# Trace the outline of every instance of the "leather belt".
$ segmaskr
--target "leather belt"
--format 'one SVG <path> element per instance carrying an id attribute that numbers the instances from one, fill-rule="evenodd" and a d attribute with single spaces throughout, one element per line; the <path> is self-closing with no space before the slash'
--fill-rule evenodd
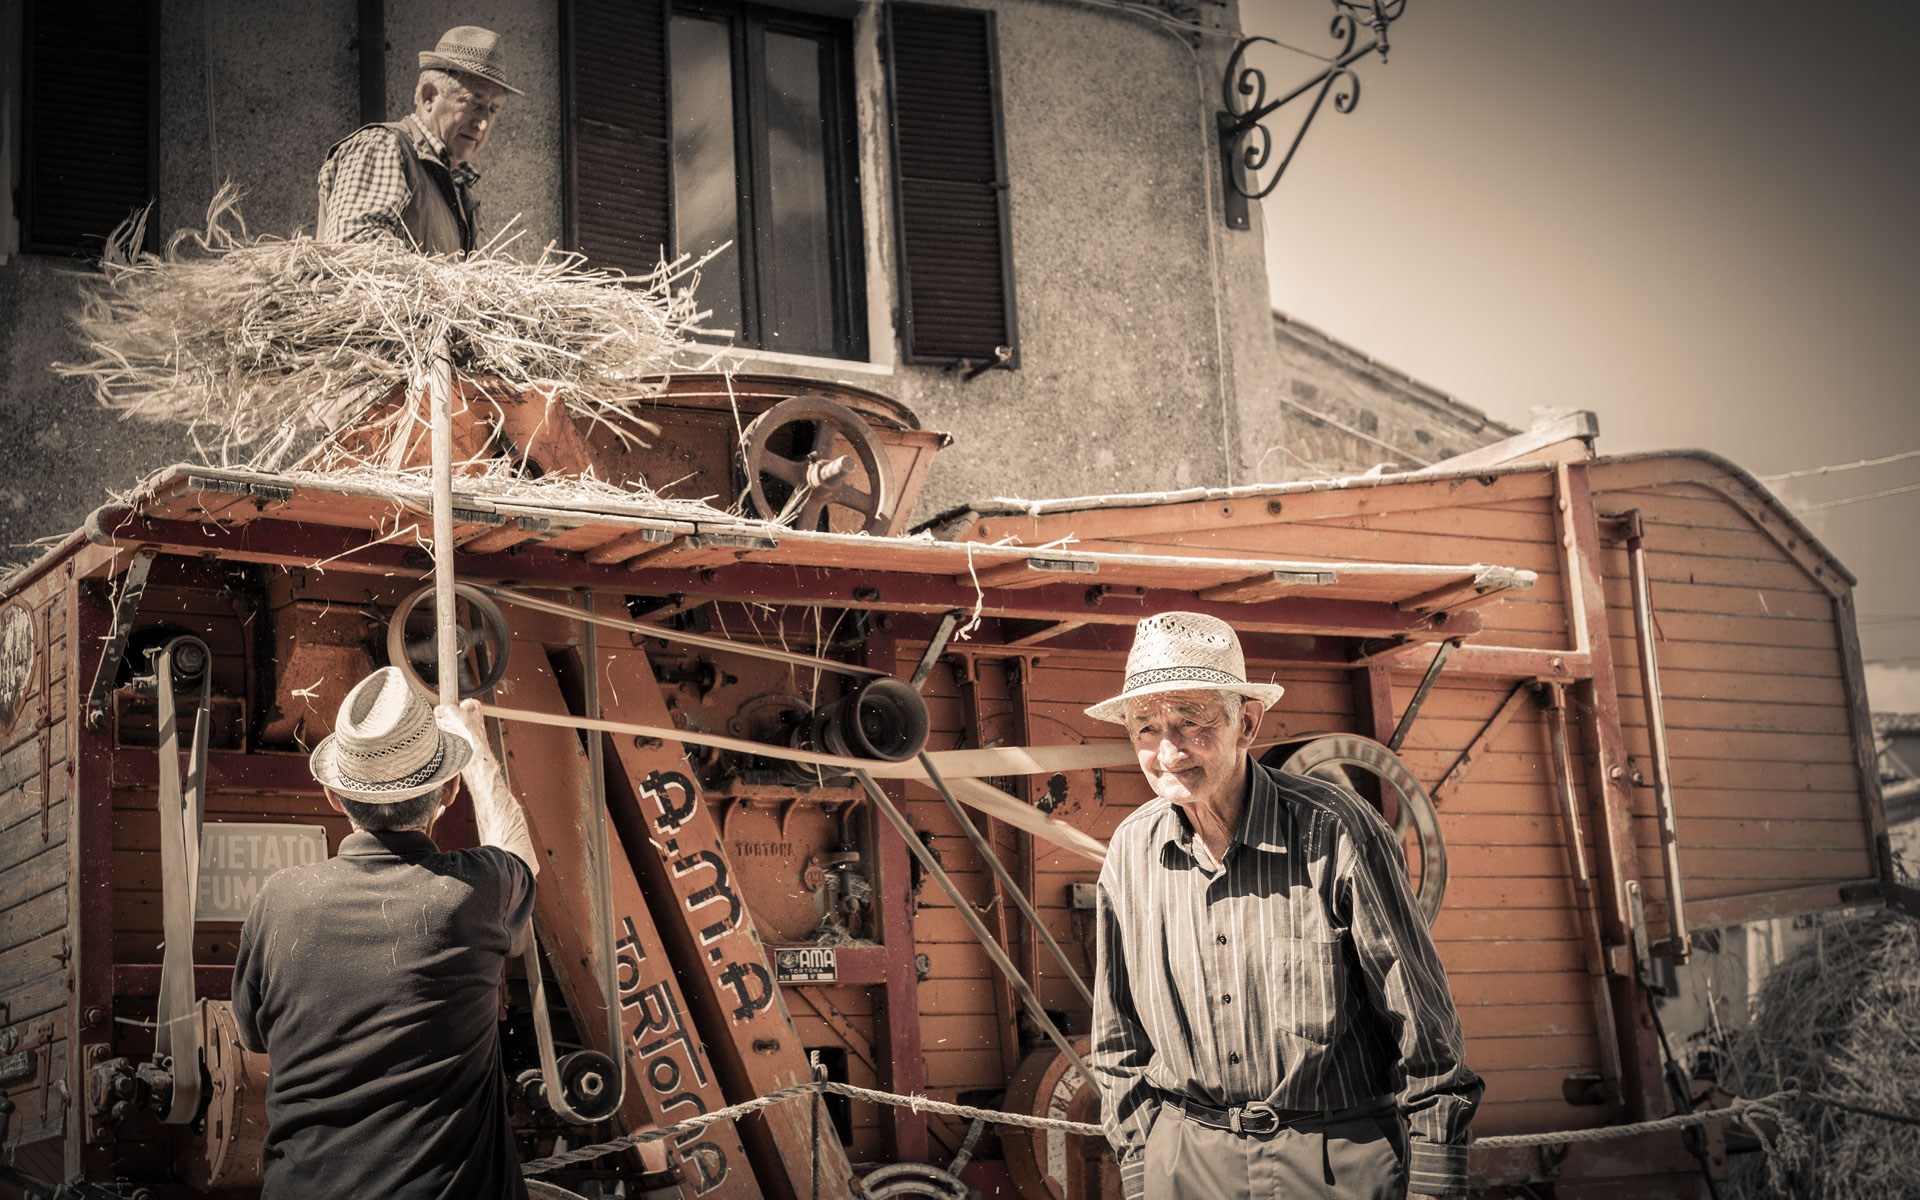
<path id="1" fill-rule="evenodd" d="M 1230 1108 L 1210 1106 L 1184 1097 L 1168 1096 L 1163 1103 L 1197 1124 L 1241 1135 L 1265 1135 L 1287 1128 L 1316 1128 L 1389 1110 L 1394 1102 L 1390 1096 L 1339 1110 L 1300 1110 L 1279 1108 L 1263 1101 Z"/>

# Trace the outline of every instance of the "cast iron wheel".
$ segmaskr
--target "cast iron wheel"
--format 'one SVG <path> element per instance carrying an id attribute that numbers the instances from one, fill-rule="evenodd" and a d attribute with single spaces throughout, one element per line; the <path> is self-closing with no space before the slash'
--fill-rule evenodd
<path id="1" fill-rule="evenodd" d="M 1404 842 L 1410 828 L 1416 836 L 1420 857 L 1416 900 L 1429 927 L 1439 914 L 1447 881 L 1447 863 L 1444 843 L 1430 796 L 1405 764 L 1387 747 L 1371 739 L 1354 735 L 1320 736 L 1296 748 L 1278 767 L 1285 772 L 1323 779 L 1343 787 L 1353 787 L 1345 768 L 1358 768 L 1378 778 L 1383 786 L 1392 788 L 1398 797 L 1396 832 Z"/>
<path id="2" fill-rule="evenodd" d="M 511 645 L 511 631 L 500 607 L 477 586 L 455 583 L 456 618 L 463 621 L 457 628 L 460 684 L 458 694 L 463 700 L 490 692 L 505 674 Z M 433 626 L 434 607 L 431 602 L 435 586 L 430 582 L 403 599 L 390 617 L 387 633 L 388 662 L 398 668 L 413 687 L 430 700 L 437 702 L 437 636 Z M 460 604 L 466 605 L 466 616 L 461 618 Z"/>
<path id="3" fill-rule="evenodd" d="M 859 518 L 858 533 L 883 534 L 890 525 L 895 498 L 890 463 L 885 449 L 864 420 L 845 405 L 816 396 L 798 396 L 783 400 L 756 418 L 743 433 L 742 459 L 747 495 L 756 516 L 802 530 L 827 531 L 838 509 Z M 865 488 L 852 482 L 857 471 L 864 471 Z M 835 454 L 836 441 L 843 441 L 851 452 Z"/>

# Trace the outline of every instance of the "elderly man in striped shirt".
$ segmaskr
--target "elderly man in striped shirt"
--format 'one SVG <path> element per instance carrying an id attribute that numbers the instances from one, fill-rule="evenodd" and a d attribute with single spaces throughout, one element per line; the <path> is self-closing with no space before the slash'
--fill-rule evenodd
<path id="1" fill-rule="evenodd" d="M 1463 1039 L 1447 981 L 1410 890 L 1396 840 L 1373 808 L 1345 788 L 1267 768 L 1248 757 L 1263 715 L 1283 688 L 1247 682 L 1239 637 L 1216 617 L 1176 611 L 1140 621 L 1122 694 L 1086 710 L 1094 718 L 1124 724 L 1155 796 L 1116 830 L 1099 882 L 1098 958 L 1091 1065 L 1128 1200 L 1244 1200 L 1271 1197 L 1367 1200 L 1464 1194 L 1469 1127 L 1483 1084 L 1463 1063 Z"/>

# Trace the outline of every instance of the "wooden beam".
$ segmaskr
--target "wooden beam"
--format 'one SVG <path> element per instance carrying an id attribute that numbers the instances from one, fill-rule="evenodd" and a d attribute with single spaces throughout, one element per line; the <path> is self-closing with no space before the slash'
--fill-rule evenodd
<path id="1" fill-rule="evenodd" d="M 1197 593 L 1201 598 L 1211 601 L 1227 603 L 1245 603 L 1273 598 L 1295 588 L 1332 585 L 1338 580 L 1334 570 L 1320 571 L 1275 570 L 1245 579 L 1209 588 Z"/>
<path id="2" fill-rule="evenodd" d="M 627 1077 L 616 1124 L 627 1133 L 720 1109 L 729 1103 L 678 979 L 685 965 L 671 961 L 631 860 L 655 855 L 650 845 L 622 852 L 620 839 L 609 830 L 611 894 L 624 1047 L 606 1047 L 606 1004 L 601 985 L 605 948 L 591 936 L 590 868 L 584 822 L 596 819 L 582 739 L 575 730 L 515 722 L 500 725 L 505 765 L 523 803 L 533 847 L 542 865 L 535 892 L 539 936 L 582 1041 L 625 1064 Z M 699 1194 L 749 1199 L 761 1195 L 736 1123 L 722 1121 L 674 1143 L 689 1179 L 699 1181 Z M 510 658 L 505 684 L 520 705 L 560 714 L 570 711 L 541 642 L 523 640 Z"/>
<path id="3" fill-rule="evenodd" d="M 657 741 L 645 746 L 625 737 L 609 739 L 618 767 L 610 760 L 609 806 L 641 873 L 654 915 L 729 1100 L 736 1102 L 808 1081 L 811 1069 L 783 997 L 766 964 L 763 938 L 734 882 L 736 874 L 718 824 L 704 801 L 679 741 Z M 781 1104 L 739 1122 L 756 1173 L 771 1194 L 809 1195 L 818 1171 L 818 1194 L 831 1200 L 852 1200 L 852 1169 L 830 1125 L 823 1125 L 815 1146 L 806 1104 Z M 673 724 L 646 654 L 638 649 L 602 647 L 604 717 L 614 721 L 669 727 Z"/>

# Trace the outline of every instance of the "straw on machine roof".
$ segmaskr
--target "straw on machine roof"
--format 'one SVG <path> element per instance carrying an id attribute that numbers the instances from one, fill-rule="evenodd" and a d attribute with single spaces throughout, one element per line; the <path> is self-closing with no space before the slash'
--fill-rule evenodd
<path id="1" fill-rule="evenodd" d="M 87 357 L 55 369 L 88 382 L 99 401 L 131 418 L 184 425 L 209 461 L 278 466 L 401 385 L 426 378 L 431 344 L 443 333 L 449 337 L 457 370 L 497 377 L 521 389 L 550 388 L 580 417 L 608 424 L 630 437 L 652 429 L 628 410 L 631 399 L 657 391 L 656 377 L 699 365 L 678 360 L 701 316 L 691 296 L 697 264 L 682 259 L 639 277 L 588 268 L 580 256 L 548 249 L 525 262 L 508 253 L 511 238 L 499 239 L 464 259 L 420 255 L 389 239 L 345 244 L 250 234 L 237 210 L 238 193 L 229 185 L 214 198 L 203 229 L 177 231 L 158 254 L 141 251 L 145 214 L 115 231 L 96 275 L 87 275 L 75 324 Z"/>

